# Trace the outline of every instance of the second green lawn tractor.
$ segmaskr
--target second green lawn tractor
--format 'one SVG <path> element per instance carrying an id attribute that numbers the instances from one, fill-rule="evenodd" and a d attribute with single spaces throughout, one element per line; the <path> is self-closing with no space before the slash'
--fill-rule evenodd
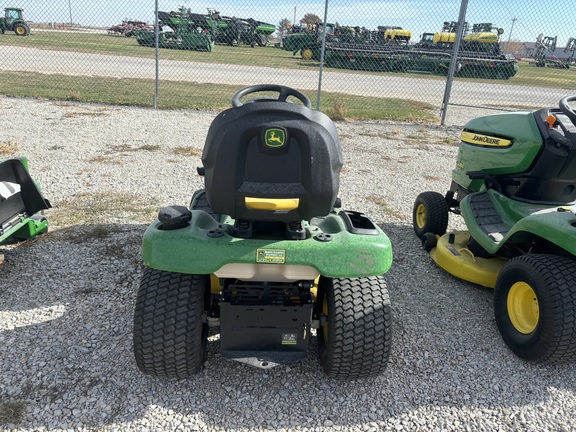
<path id="1" fill-rule="evenodd" d="M 450 189 L 445 195 L 433 191 L 423 192 L 416 199 L 413 209 L 413 226 L 424 247 L 438 265 L 456 277 L 494 289 L 494 307 L 496 324 L 504 340 L 511 350 L 523 359 L 538 362 L 575 359 L 576 353 L 576 114 L 571 106 L 576 96 L 562 98 L 557 108 L 498 114 L 475 119 L 465 124 Z M 463 216 L 467 231 L 446 232 L 450 212 Z"/>
<path id="2" fill-rule="evenodd" d="M 142 255 L 146 267 L 140 286 L 135 307 L 133 340 L 136 363 L 142 372 L 159 377 L 185 378 L 199 372 L 205 360 L 210 326 L 219 328 L 219 346 L 222 356 L 263 368 L 299 361 L 306 357 L 316 331 L 320 362 L 328 376 L 352 379 L 375 376 L 385 370 L 391 349 L 391 306 L 383 275 L 391 267 L 392 255 L 389 238 L 363 213 L 341 209 L 338 193 L 342 156 L 336 127 L 326 115 L 312 109 L 308 97 L 293 89 L 276 85 L 258 85 L 241 90 L 232 98 L 232 107 L 216 116 L 208 132 L 198 173 L 204 176 L 205 188 L 194 193 L 189 207 L 172 206 L 161 209 L 158 216 L 144 234 Z M 261 97 L 242 102 L 251 93 L 260 93 Z M 271 91 L 277 98 L 268 97 Z"/>
<path id="3" fill-rule="evenodd" d="M 28 162 L 26 158 L 15 158 L 6 160 L 0 160 L 0 244 L 33 238 L 48 231 L 48 225 L 46 219 L 40 212 L 51 207 L 49 201 L 43 197 L 37 184 L 31 177 L 28 171 Z"/>

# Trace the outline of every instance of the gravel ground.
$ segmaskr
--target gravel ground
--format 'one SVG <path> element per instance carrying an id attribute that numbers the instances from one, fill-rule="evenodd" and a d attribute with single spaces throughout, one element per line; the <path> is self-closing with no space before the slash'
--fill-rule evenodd
<path id="1" fill-rule="evenodd" d="M 572 364 L 533 365 L 516 358 L 504 345 L 494 323 L 491 291 L 454 279 L 436 267 L 420 246 L 411 229 L 411 206 L 418 193 L 425 190 L 446 191 L 456 155 L 458 128 L 419 124 L 350 122 L 338 124 L 345 160 L 340 193 L 345 208 L 364 211 L 386 231 L 394 246 L 394 264 L 387 277 L 394 314 L 393 352 L 386 373 L 376 379 L 345 382 L 325 377 L 317 361 L 315 344 L 307 361 L 265 371 L 219 357 L 216 337 L 211 337 L 208 359 L 201 374 L 189 380 L 158 380 L 140 374 L 132 356 L 131 325 L 135 296 L 142 271 L 140 243 L 143 232 L 161 205 L 187 204 L 192 193 L 202 185 L 195 171 L 208 126 L 215 112 L 169 111 L 0 98 L 0 146 L 29 157 L 31 172 L 55 207 L 46 213 L 51 223 L 51 232 L 31 242 L 0 248 L 7 260 L 0 270 L 0 430 L 77 430 L 338 431 L 466 431 L 570 431 L 576 429 L 576 371 Z M 453 229 L 462 222 L 451 220 Z"/>

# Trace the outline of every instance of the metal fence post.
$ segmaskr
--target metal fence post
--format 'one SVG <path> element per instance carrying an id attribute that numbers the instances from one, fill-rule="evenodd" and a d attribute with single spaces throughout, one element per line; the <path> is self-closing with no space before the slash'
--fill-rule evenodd
<path id="1" fill-rule="evenodd" d="M 153 98 L 153 109 L 156 110 L 157 108 L 157 99 L 159 91 L 159 31 L 158 8 L 158 0 L 155 0 L 155 92 Z"/>
<path id="2" fill-rule="evenodd" d="M 460 10 L 456 35 L 450 64 L 447 79 L 441 110 L 441 125 L 443 126 L 445 122 L 447 107 L 449 102 L 452 85 L 454 79 L 454 75 L 458 61 L 458 54 L 463 33 L 466 15 L 468 0 L 462 0 Z"/>
<path id="3" fill-rule="evenodd" d="M 320 110 L 321 89 L 322 85 L 322 81 L 324 58 L 325 53 L 326 33 L 327 18 L 328 4 L 328 0 L 326 0 L 325 3 L 324 20 L 323 24 L 324 28 L 321 45 L 319 76 L 318 85 L 316 106 L 316 110 Z"/>

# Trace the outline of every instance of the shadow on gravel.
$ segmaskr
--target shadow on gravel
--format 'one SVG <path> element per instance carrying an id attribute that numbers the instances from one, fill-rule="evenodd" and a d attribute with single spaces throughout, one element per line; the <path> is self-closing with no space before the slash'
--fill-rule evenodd
<path id="1" fill-rule="evenodd" d="M 0 270 L 0 429 L 18 423 L 19 430 L 48 429 L 84 429 L 105 428 L 142 430 L 229 430 L 310 429 L 335 426 L 374 429 L 403 424 L 425 428 L 433 418 L 445 426 L 466 414 L 475 417 L 476 424 L 499 425 L 509 429 L 522 429 L 522 422 L 548 404 L 554 405 L 559 393 L 576 390 L 576 373 L 572 365 L 533 365 L 522 361 L 508 351 L 497 332 L 492 315 L 492 292 L 454 279 L 437 268 L 423 250 L 409 225 L 380 224 L 393 241 L 394 264 L 387 276 L 395 319 L 393 350 L 387 373 L 375 379 L 345 382 L 325 377 L 317 360 L 315 341 L 310 355 L 304 362 L 265 371 L 221 358 L 216 333 L 210 336 L 208 359 L 202 372 L 190 380 L 159 380 L 142 375 L 135 366 L 132 351 L 132 313 L 141 273 L 140 244 L 146 225 L 132 225 L 85 225 L 60 230 L 6 251 L 6 263 Z M 496 415 L 506 409 L 505 419 Z M 12 417 L 2 416 L 2 412 L 12 412 Z M 550 429 L 561 430 L 562 422 Z"/>

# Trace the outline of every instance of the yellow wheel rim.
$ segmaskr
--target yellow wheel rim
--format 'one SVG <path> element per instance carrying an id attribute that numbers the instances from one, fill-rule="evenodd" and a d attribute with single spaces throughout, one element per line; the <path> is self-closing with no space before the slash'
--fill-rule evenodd
<path id="1" fill-rule="evenodd" d="M 507 309 L 510 320 L 517 331 L 523 334 L 530 334 L 536 329 L 539 319 L 539 306 L 537 297 L 531 286 L 525 282 L 516 282 L 511 288 L 508 294 L 507 301 Z"/>
<path id="2" fill-rule="evenodd" d="M 19 35 L 23 35 L 25 32 L 24 28 L 22 27 L 16 27 L 16 33 Z"/>
<path id="3" fill-rule="evenodd" d="M 303 59 L 306 60 L 311 60 L 312 58 L 312 54 L 313 54 L 311 49 L 304 49 L 301 54 Z"/>
<path id="4" fill-rule="evenodd" d="M 424 205 L 423 204 L 419 204 L 416 209 L 416 221 L 418 228 L 422 229 L 425 226 L 426 222 L 426 210 Z"/>
<path id="5" fill-rule="evenodd" d="M 322 307 L 322 312 L 325 318 L 325 321 L 322 327 L 323 335 L 324 338 L 324 342 L 327 346 L 328 340 L 328 333 L 329 335 L 328 326 L 328 306 L 326 293 L 324 293 L 324 295 Z"/>

